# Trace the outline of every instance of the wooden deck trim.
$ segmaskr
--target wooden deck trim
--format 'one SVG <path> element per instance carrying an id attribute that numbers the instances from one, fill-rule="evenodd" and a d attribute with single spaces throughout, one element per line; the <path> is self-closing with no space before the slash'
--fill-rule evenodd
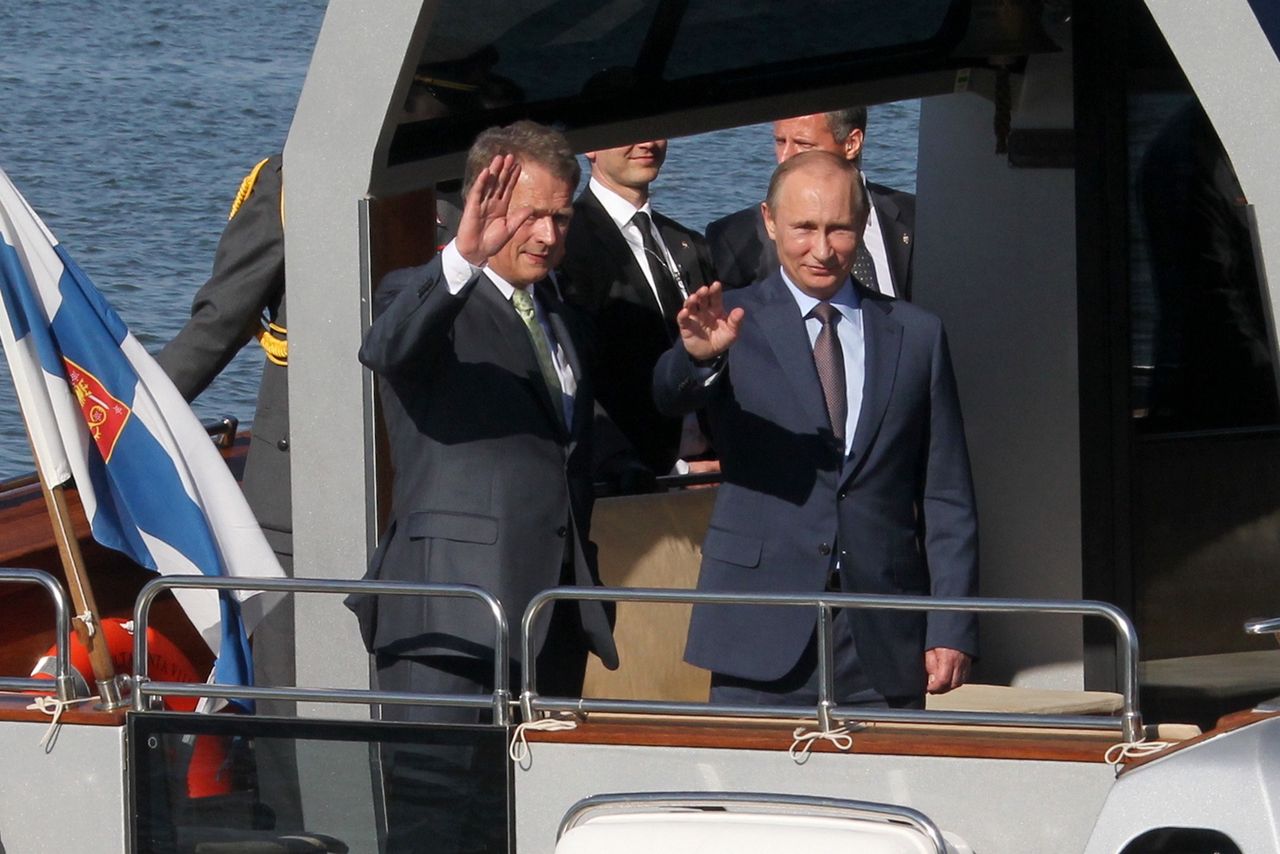
<path id="1" fill-rule="evenodd" d="M 1269 718 L 1280 716 L 1280 712 L 1241 711 L 1227 715 L 1220 719 L 1216 727 L 1195 737 L 1189 738 L 1157 753 L 1131 759 L 1125 762 L 1121 773 L 1128 773 L 1141 766 L 1212 738 Z"/>
<path id="2" fill-rule="evenodd" d="M 1104 763 L 1106 750 L 1121 740 L 1118 733 L 1042 728 L 874 723 L 852 733 L 853 747 L 843 752 L 825 740 L 815 742 L 811 752 L 1033 760 Z M 795 720 L 758 721 L 746 719 L 593 714 L 573 730 L 551 732 L 532 730 L 525 732 L 529 742 L 659 747 L 786 751 L 791 747 L 795 727 L 813 728 L 813 721 Z"/>
<path id="3" fill-rule="evenodd" d="M 124 726 L 126 719 L 127 710 L 122 708 L 111 712 L 98 711 L 93 708 L 94 703 L 90 702 L 67 707 L 59 719 L 60 724 L 98 726 Z M 31 722 L 49 724 L 52 720 L 52 716 L 35 709 L 26 708 L 36 699 L 36 695 L 22 695 L 4 692 L 0 697 L 0 722 Z"/>

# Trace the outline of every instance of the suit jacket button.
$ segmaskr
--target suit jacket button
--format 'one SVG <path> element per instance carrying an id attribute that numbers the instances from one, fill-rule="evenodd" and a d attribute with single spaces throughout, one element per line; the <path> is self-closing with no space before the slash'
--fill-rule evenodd
<path id="1" fill-rule="evenodd" d="M 289 442 L 288 437 L 284 437 L 277 442 L 277 447 L 279 451 L 286 452 L 289 450 Z"/>
<path id="2" fill-rule="evenodd" d="M 841 490 L 837 496 L 838 500 L 843 501 L 847 496 L 847 491 Z"/>
<path id="3" fill-rule="evenodd" d="M 819 554 L 823 556 L 829 556 L 832 551 L 831 545 L 827 543 L 823 543 L 819 545 L 818 550 Z"/>
<path id="4" fill-rule="evenodd" d="M 562 525 L 563 526 L 558 527 L 556 531 L 557 536 L 562 538 L 566 536 L 568 531 L 567 527 Z"/>

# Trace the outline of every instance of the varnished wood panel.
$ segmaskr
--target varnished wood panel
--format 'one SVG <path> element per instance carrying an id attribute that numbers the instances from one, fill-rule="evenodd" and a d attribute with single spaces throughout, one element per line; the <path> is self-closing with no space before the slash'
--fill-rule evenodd
<path id="1" fill-rule="evenodd" d="M 1086 762 L 1103 762 L 1107 749 L 1120 740 L 1119 734 L 1080 730 L 893 724 L 875 723 L 853 733 L 851 754 L 868 754 Z M 791 745 L 796 726 L 814 727 L 812 721 L 756 722 L 737 720 L 646 718 L 638 716 L 594 716 L 573 730 L 557 732 L 527 731 L 528 741 L 583 744 L 633 745 L 657 747 L 787 751 Z M 828 742 L 820 741 L 813 746 L 813 752 L 842 752 Z"/>

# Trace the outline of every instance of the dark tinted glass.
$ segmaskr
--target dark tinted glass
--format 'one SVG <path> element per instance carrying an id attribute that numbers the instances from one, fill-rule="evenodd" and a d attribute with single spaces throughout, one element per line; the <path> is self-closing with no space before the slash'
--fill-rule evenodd
<path id="1" fill-rule="evenodd" d="M 133 847 L 149 854 L 292 850 L 347 852 L 395 851 L 399 852 L 508 851 L 511 836 L 510 791 L 505 729 L 501 727 L 294 720 L 223 715 L 197 716 L 146 713 L 130 715 L 130 789 L 133 795 Z"/>
<path id="2" fill-rule="evenodd" d="M 1271 336 L 1263 307 L 1251 209 L 1224 147 L 1199 102 L 1153 27 L 1142 28 L 1146 40 L 1130 54 L 1127 129 L 1129 144 L 1131 313 L 1134 414 L 1140 431 L 1157 433 L 1271 426 L 1280 419 L 1272 360 Z"/>
<path id="3" fill-rule="evenodd" d="M 392 163 L 466 146 L 480 128 L 522 116 L 575 125 L 792 90 L 820 81 L 832 85 L 909 62 L 914 70 L 947 62 L 946 53 L 963 35 L 965 3 L 954 0 L 812 0 L 808 2 L 695 0 L 617 0 L 603 4 L 592 0 L 461 0 L 443 3 L 428 25 L 426 40 L 391 154 Z"/>

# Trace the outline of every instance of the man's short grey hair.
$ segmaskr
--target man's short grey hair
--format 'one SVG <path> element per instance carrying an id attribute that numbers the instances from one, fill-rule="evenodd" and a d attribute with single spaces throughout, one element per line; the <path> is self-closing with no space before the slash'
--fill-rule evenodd
<path id="1" fill-rule="evenodd" d="M 581 168 L 564 135 L 553 128 L 527 120 L 521 120 L 506 126 L 489 128 L 479 134 L 468 152 L 464 173 L 463 192 L 464 197 L 478 176 L 497 156 L 514 155 L 521 164 L 535 163 L 549 171 L 552 175 L 566 181 L 575 189 L 581 176 Z"/>
<path id="2" fill-rule="evenodd" d="M 859 106 L 825 113 L 829 130 L 838 143 L 843 144 L 850 134 L 855 130 L 860 130 L 865 134 L 867 119 L 867 107 Z"/>

